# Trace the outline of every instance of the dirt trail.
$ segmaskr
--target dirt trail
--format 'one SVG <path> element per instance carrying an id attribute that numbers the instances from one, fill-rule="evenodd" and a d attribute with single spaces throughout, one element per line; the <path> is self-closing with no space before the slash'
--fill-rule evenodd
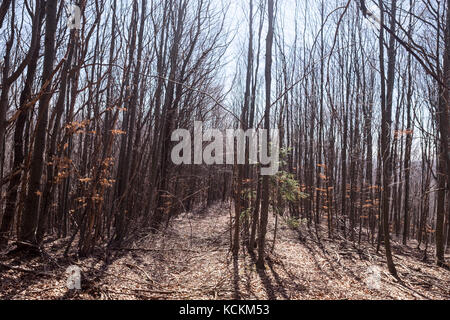
<path id="1" fill-rule="evenodd" d="M 229 208 L 217 205 L 202 214 L 186 214 L 177 218 L 163 235 L 145 236 L 125 250 L 117 251 L 106 264 L 103 259 L 93 258 L 72 262 L 50 258 L 53 252 L 57 252 L 58 248 L 48 248 L 49 257 L 36 258 L 25 263 L 19 263 L 13 259 L 2 258 L 2 263 L 12 268 L 0 267 L 0 298 L 19 299 L 29 298 L 34 299 L 450 299 L 450 273 L 429 263 L 420 262 L 417 250 L 407 247 L 396 247 L 395 258 L 403 283 L 398 283 L 387 272 L 383 255 L 375 253 L 372 246 L 357 248 L 345 240 L 317 241 L 316 236 L 305 227 L 302 231 L 303 237 L 281 222 L 274 253 L 269 256 L 266 269 L 262 271 L 255 269 L 252 256 L 242 251 L 238 261 L 233 260 L 229 252 Z M 83 272 L 82 291 L 66 290 L 66 268 L 71 264 L 78 264 Z M 273 220 L 269 225 L 269 241 L 273 236 Z"/>

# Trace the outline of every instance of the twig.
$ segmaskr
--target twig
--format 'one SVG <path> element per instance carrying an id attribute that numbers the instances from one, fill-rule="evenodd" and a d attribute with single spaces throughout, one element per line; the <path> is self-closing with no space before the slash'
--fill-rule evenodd
<path id="1" fill-rule="evenodd" d="M 151 283 L 155 283 L 155 282 L 148 274 L 144 269 L 136 265 L 128 263 L 125 263 L 126 266 L 130 268 L 134 268 L 133 267 L 137 269 L 142 272 Z"/>

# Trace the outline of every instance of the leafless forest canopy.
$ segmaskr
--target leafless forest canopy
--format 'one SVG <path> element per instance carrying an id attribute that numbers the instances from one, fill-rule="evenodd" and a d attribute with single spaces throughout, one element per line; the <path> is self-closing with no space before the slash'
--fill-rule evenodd
<path id="1" fill-rule="evenodd" d="M 214 206 L 226 216 L 229 254 L 233 257 L 250 254 L 257 269 L 265 269 L 285 226 L 298 232 L 300 239 L 312 238 L 333 243 L 345 242 L 363 251 L 361 246 L 372 248 L 383 257 L 383 263 L 393 278 L 402 279 L 396 260 L 397 248 L 409 247 L 419 254 L 414 259 L 436 265 L 439 271 L 447 269 L 450 239 L 450 139 L 449 135 L 450 87 L 450 0 L 150 0 L 0 0 L 0 189 L 0 248 L 4 255 L 43 256 L 49 243 L 63 243 L 57 256 L 89 257 L 101 250 L 128 248 L 141 236 L 158 237 L 187 213 L 202 214 Z M 175 165 L 171 160 L 172 132 L 179 127 L 193 131 L 195 121 L 203 121 L 205 128 L 228 129 L 278 129 L 280 134 L 280 168 L 276 176 L 261 175 L 261 166 L 249 163 L 229 165 Z M 72 10 L 72 5 L 79 7 L 79 20 Z M 251 147 L 245 143 L 246 155 Z"/>

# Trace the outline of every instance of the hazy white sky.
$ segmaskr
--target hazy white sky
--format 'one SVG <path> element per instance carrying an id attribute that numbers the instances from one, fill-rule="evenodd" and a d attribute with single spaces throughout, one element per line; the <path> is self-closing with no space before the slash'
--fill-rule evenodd
<path id="1" fill-rule="evenodd" d="M 227 71 L 227 87 L 231 86 L 236 70 L 239 71 L 239 64 L 246 59 L 248 40 L 248 31 L 249 25 L 248 21 L 249 7 L 249 0 L 243 0 L 239 1 L 233 0 L 218 0 L 229 6 L 226 18 L 228 28 L 230 31 L 230 38 L 232 40 L 226 56 L 228 62 Z M 308 3 L 313 6 L 321 3 L 319 0 L 278 0 L 277 4 L 276 21 L 276 28 L 280 31 L 276 34 L 282 34 L 286 43 L 292 43 L 295 35 L 295 21 L 297 21 L 297 27 L 301 33 L 304 27 L 305 5 Z M 259 25 L 259 13 L 254 20 L 254 32 L 256 36 Z M 267 32 L 267 25 L 264 25 L 261 38 L 263 42 Z M 258 4 L 260 0 L 254 0 L 254 14 L 258 9 Z M 264 54 L 265 43 L 261 43 L 261 54 Z M 268 13 L 264 12 L 265 16 Z"/>

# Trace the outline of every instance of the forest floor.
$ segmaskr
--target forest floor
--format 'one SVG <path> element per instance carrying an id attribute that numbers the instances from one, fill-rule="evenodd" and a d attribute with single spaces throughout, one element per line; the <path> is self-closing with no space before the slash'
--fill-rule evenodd
<path id="1" fill-rule="evenodd" d="M 217 205 L 202 213 L 182 215 L 175 219 L 164 233 L 144 236 L 123 250 L 115 251 L 105 260 L 105 253 L 100 252 L 89 259 L 73 259 L 61 258 L 65 241 L 56 241 L 44 247 L 46 254 L 24 261 L 23 257 L 0 255 L 0 299 L 251 299 L 450 299 L 450 271 L 434 266 L 431 251 L 429 262 L 422 262 L 423 253 L 417 249 L 417 245 L 402 246 L 393 241 L 394 257 L 401 283 L 388 274 L 383 252 L 376 254 L 376 249 L 366 243 L 358 247 L 343 239 L 327 240 L 325 235 L 318 240 L 314 230 L 301 226 L 301 232 L 291 229 L 281 218 L 274 252 L 268 256 L 265 270 L 256 270 L 253 256 L 241 250 L 238 260 L 233 259 L 229 251 L 230 225 L 230 209 L 224 205 Z M 82 290 L 68 290 L 66 286 L 67 277 L 66 270 L 71 265 L 80 266 L 82 274 Z M 274 220 L 271 215 L 268 237 L 268 249 L 272 246 Z"/>

